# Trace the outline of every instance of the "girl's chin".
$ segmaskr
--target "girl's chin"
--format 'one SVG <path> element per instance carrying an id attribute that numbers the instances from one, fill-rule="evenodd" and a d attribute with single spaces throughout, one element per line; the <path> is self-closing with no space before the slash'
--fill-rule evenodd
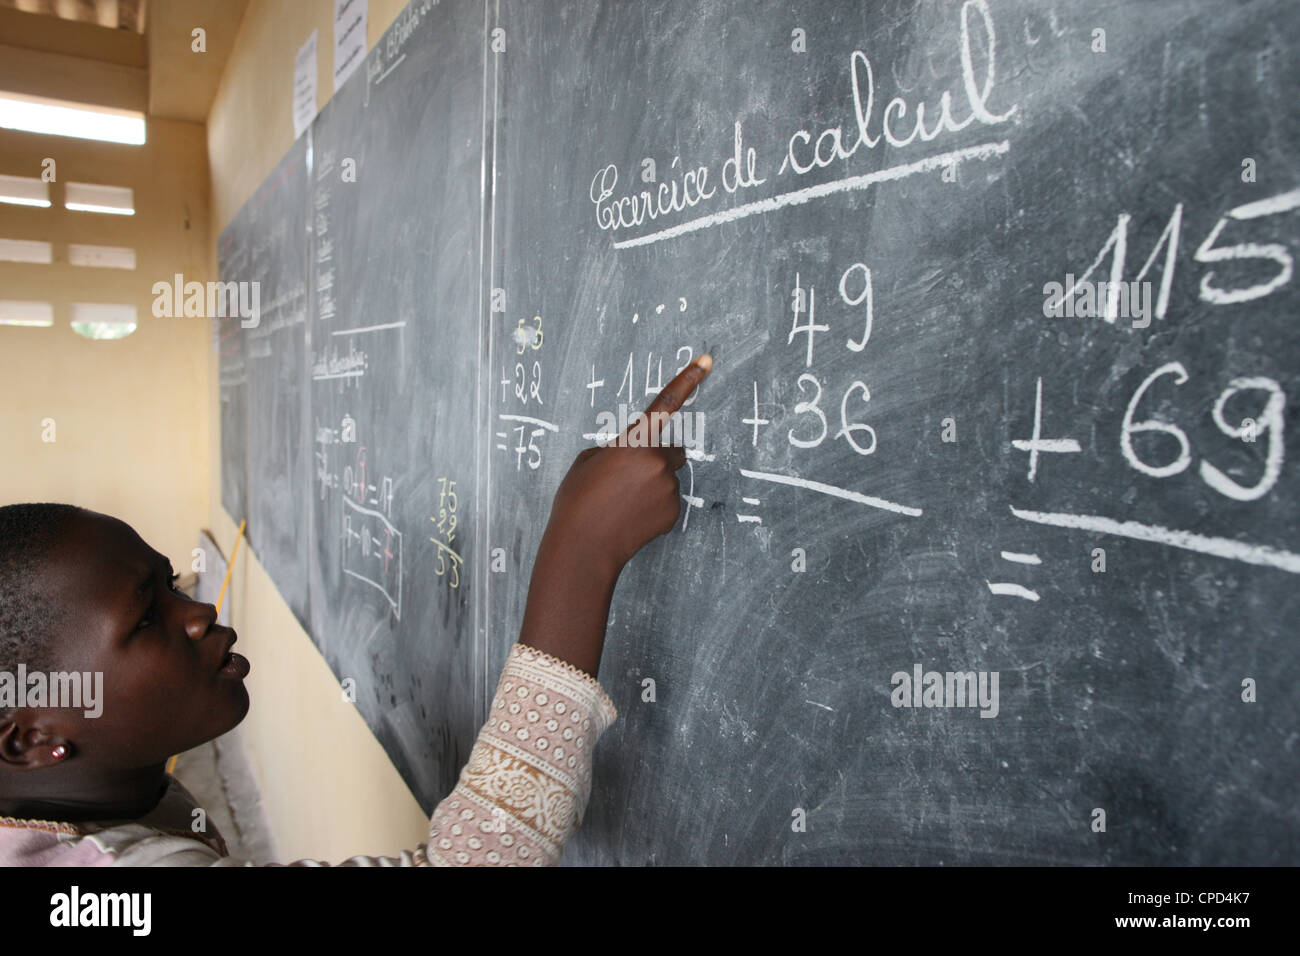
<path id="1" fill-rule="evenodd" d="M 212 740 L 232 730 L 244 720 L 250 708 L 250 696 L 242 681 L 232 683 L 227 699 L 227 706 L 221 709 L 223 714 L 227 715 L 222 728 L 208 740 Z"/>
<path id="2" fill-rule="evenodd" d="M 243 722 L 250 708 L 250 696 L 242 681 L 232 681 L 227 684 L 226 692 L 220 695 L 218 700 L 206 707 L 210 718 L 203 737 L 179 748 L 176 752 L 181 753 L 201 746 L 226 734 Z"/>
<path id="3" fill-rule="evenodd" d="M 241 681 L 238 686 L 240 704 L 237 709 L 237 715 L 231 725 L 230 729 L 232 729 L 244 720 L 249 710 L 251 703 L 249 692 Z"/>

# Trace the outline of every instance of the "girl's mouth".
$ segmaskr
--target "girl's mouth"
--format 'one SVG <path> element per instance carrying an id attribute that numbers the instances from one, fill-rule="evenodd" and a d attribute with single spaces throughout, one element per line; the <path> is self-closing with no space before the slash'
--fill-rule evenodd
<path id="1" fill-rule="evenodd" d="M 220 676 L 231 679 L 242 680 L 250 674 L 251 666 L 246 657 L 232 651 L 227 653 L 218 672 Z"/>

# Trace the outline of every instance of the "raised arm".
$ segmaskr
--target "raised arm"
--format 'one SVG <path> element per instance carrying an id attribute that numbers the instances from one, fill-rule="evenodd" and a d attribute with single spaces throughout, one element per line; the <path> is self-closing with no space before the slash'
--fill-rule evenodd
<path id="1" fill-rule="evenodd" d="M 658 394 L 648 408 L 644 426 L 634 423 L 611 444 L 581 451 L 557 491 L 533 569 L 520 640 L 595 677 L 598 670 L 611 600 L 620 572 L 635 553 L 654 538 L 671 530 L 679 517 L 681 500 L 677 472 L 685 462 L 684 448 L 658 445 L 664 420 L 679 409 L 712 368 L 711 356 L 703 355 L 686 367 Z"/>
<path id="2" fill-rule="evenodd" d="M 450 863 L 555 862 L 584 814 L 591 786 L 591 753 L 598 738 L 616 717 L 615 707 L 596 681 L 613 593 L 623 566 L 650 540 L 673 529 L 680 511 L 680 492 L 676 472 L 686 460 L 682 447 L 658 447 L 664 420 L 678 410 L 711 369 L 711 357 L 703 356 L 676 376 L 649 405 L 644 426 L 632 425 L 610 445 L 581 451 L 558 489 L 533 568 L 521 634 L 503 671 L 488 719 L 455 790 L 432 815 L 429 849 L 433 860 Z"/>

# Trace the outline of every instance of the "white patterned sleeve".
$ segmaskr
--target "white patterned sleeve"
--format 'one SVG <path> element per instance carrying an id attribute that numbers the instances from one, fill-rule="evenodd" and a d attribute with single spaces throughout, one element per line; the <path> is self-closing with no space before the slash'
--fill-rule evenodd
<path id="1" fill-rule="evenodd" d="M 618 716 L 615 706 L 596 680 L 571 665 L 532 647 L 516 643 L 511 649 L 485 723 L 453 792 L 436 807 L 431 819 L 427 855 L 429 865 L 542 866 L 557 863 L 565 843 L 581 821 L 590 794 L 592 753 L 596 741 Z"/>

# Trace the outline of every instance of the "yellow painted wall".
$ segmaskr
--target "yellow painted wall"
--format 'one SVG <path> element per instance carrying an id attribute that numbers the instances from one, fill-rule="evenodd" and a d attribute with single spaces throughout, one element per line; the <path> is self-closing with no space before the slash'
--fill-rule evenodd
<path id="1" fill-rule="evenodd" d="M 0 204 L 0 237 L 52 242 L 54 263 L 47 265 L 0 262 L 0 298 L 52 302 L 55 325 L 49 328 L 0 327 L 0 502 L 66 501 L 118 516 L 132 524 L 148 542 L 170 557 L 178 571 L 186 571 L 209 510 L 210 329 L 206 320 L 152 317 L 153 283 L 177 273 L 205 282 L 211 254 L 204 126 L 186 122 L 150 121 L 145 146 L 130 146 L 0 130 L 0 173 L 39 178 L 44 157 L 56 160 L 50 209 Z M 75 334 L 69 326 L 69 305 L 75 302 L 134 303 L 140 325 L 135 333 L 118 341 L 92 341 Z M 69 180 L 132 187 L 137 214 L 129 217 L 63 210 L 63 184 Z M 135 271 L 70 266 L 67 261 L 69 242 L 133 247 L 138 251 Z M 42 420 L 54 418 L 54 442 L 43 442 Z"/>
<path id="2" fill-rule="evenodd" d="M 427 818 L 354 707 L 343 699 L 338 682 L 257 561 L 240 557 L 233 575 L 233 622 L 253 669 L 248 684 L 253 705 L 243 727 L 268 818 L 285 860 L 307 857 L 335 862 L 357 854 L 389 854 L 425 841 Z M 332 0 L 250 0 L 208 118 L 208 147 L 212 192 L 212 250 L 216 250 L 216 237 L 293 143 L 291 100 L 295 53 L 314 28 L 318 31 L 318 108 L 332 95 Z M 207 413 L 213 423 L 208 454 L 212 531 L 228 556 L 233 546 L 239 516 L 226 515 L 220 499 L 219 402 L 215 356 L 209 355 Z M 406 4 L 395 0 L 370 0 L 366 41 L 372 47 Z"/>

